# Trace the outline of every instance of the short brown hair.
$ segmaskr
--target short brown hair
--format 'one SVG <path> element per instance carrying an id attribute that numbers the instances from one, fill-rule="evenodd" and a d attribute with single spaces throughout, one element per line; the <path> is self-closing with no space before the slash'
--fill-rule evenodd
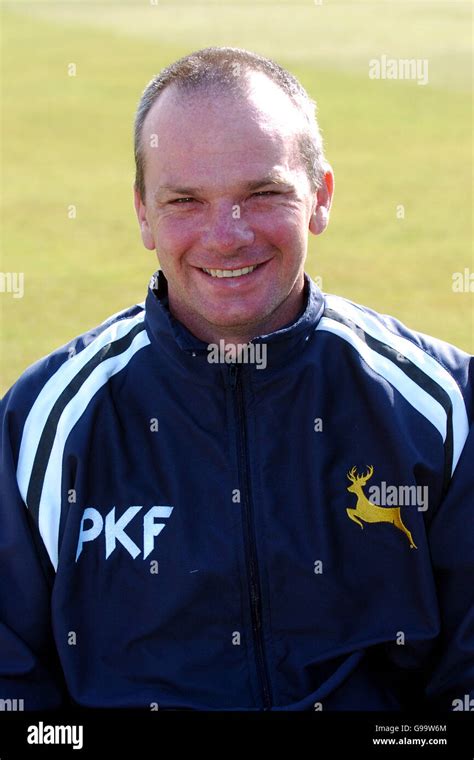
<path id="1" fill-rule="evenodd" d="M 320 187 L 324 173 L 324 158 L 322 140 L 316 118 L 316 105 L 304 88 L 294 76 L 274 61 L 244 49 L 229 47 L 208 47 L 192 53 L 180 59 L 164 69 L 149 82 L 142 95 L 136 113 L 134 129 L 134 149 L 136 169 L 135 186 L 143 200 L 145 198 L 144 165 L 144 152 L 142 142 L 142 133 L 144 121 L 151 108 L 165 88 L 174 84 L 187 93 L 201 89 L 233 93 L 242 87 L 240 74 L 255 71 L 264 73 L 287 94 L 296 107 L 301 111 L 307 124 L 299 138 L 300 154 L 313 190 Z"/>

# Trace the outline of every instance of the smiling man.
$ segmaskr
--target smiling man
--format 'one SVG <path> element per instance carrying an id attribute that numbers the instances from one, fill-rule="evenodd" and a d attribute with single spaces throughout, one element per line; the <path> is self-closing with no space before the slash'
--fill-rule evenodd
<path id="1" fill-rule="evenodd" d="M 145 303 L 128 308 L 33 365 L 2 400 L 2 503 L 0 511 L 0 698 L 24 700 L 25 709 L 57 707 L 67 702 L 89 707 L 213 710 L 402 710 L 415 705 L 450 710 L 474 697 L 474 537 L 472 529 L 473 406 L 469 356 L 454 347 L 407 329 L 399 321 L 320 290 L 304 271 L 308 234 L 320 234 L 327 227 L 334 183 L 308 95 L 293 76 L 273 62 L 244 50 L 212 47 L 184 57 L 153 78 L 141 97 L 135 124 L 135 205 L 144 246 L 157 251 L 161 269 L 152 277 Z M 249 347 L 265 349 L 265 365 L 254 362 Z M 219 362 L 209 350 L 219 342 L 226 348 Z"/>

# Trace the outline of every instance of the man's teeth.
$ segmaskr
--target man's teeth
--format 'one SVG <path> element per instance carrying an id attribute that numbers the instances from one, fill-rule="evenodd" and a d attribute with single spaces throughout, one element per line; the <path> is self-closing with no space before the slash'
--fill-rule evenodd
<path id="1" fill-rule="evenodd" d="M 254 265 L 256 266 L 251 266 L 233 270 L 227 269 L 209 269 L 203 268 L 203 272 L 204 271 L 209 274 L 213 277 L 223 278 L 224 277 L 239 277 L 248 274 L 252 272 L 256 269 L 258 265 Z"/>

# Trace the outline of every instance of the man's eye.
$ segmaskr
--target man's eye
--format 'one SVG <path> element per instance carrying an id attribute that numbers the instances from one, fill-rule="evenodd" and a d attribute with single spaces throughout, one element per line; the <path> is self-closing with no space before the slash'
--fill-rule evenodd
<path id="1" fill-rule="evenodd" d="M 254 197 L 264 197 L 274 195 L 279 195 L 279 191 L 259 191 L 253 194 Z"/>
<path id="2" fill-rule="evenodd" d="M 192 202 L 194 199 L 190 197 L 181 197 L 183 198 L 178 198 L 171 201 L 170 202 L 170 203 L 175 204 L 179 204 Z"/>

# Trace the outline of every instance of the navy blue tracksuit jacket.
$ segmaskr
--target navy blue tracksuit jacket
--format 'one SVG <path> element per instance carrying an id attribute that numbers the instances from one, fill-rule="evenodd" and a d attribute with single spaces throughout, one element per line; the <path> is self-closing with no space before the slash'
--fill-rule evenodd
<path id="1" fill-rule="evenodd" d="M 266 364 L 210 362 L 209 347 L 189 333 L 168 311 L 166 278 L 159 272 L 152 278 L 145 303 L 125 310 L 31 366 L 4 397 L 1 408 L 0 601 L 0 700 L 24 699 L 25 709 L 58 707 L 68 701 L 89 707 L 215 710 L 398 710 L 416 704 L 449 710 L 474 695 L 474 515 L 472 366 L 469 355 L 443 342 L 410 331 L 398 321 L 319 290 L 307 277 L 305 310 L 293 324 L 252 342 L 266 347 Z"/>

